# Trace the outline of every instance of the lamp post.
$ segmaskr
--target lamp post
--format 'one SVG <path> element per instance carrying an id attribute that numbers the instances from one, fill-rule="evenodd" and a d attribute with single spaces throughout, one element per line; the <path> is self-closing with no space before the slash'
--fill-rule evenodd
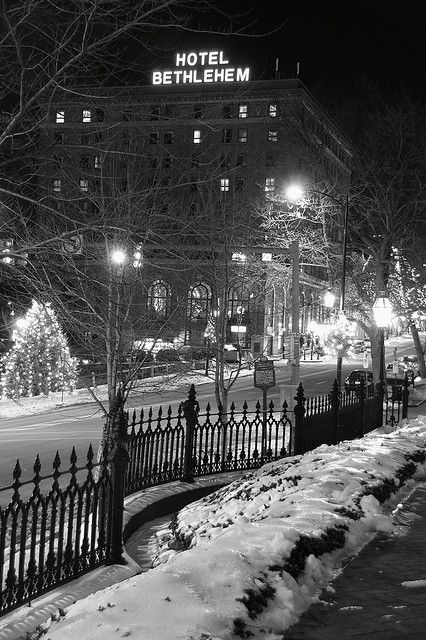
<path id="1" fill-rule="evenodd" d="M 373 305 L 373 313 L 376 324 L 379 330 L 380 352 L 380 358 L 379 381 L 381 393 L 384 393 L 385 365 L 384 367 L 385 356 L 384 343 L 384 330 L 389 325 L 392 315 L 392 306 L 385 291 L 380 291 L 378 296 Z"/>
<path id="2" fill-rule="evenodd" d="M 343 239 L 342 264 L 341 283 L 341 289 L 339 313 L 342 317 L 344 315 L 345 303 L 346 277 L 347 245 L 348 213 L 349 215 L 349 197 L 347 192 L 345 195 L 345 199 L 343 202 L 331 194 L 313 189 L 309 189 L 309 193 L 321 195 L 334 201 L 342 208 L 344 216 Z M 286 194 L 289 200 L 295 202 L 299 201 L 303 198 L 304 192 L 303 188 L 299 185 L 293 184 L 286 189 Z M 336 372 L 336 377 L 339 388 L 341 387 L 342 369 L 342 349 L 338 349 Z"/>

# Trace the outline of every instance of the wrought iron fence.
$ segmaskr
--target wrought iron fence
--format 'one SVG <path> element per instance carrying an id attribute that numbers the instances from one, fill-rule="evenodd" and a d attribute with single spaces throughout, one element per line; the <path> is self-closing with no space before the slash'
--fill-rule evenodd
<path id="1" fill-rule="evenodd" d="M 220 410 L 213 412 L 209 403 L 204 413 L 200 413 L 195 396 L 195 389 L 191 389 L 187 402 L 181 404 L 174 416 L 170 407 L 165 414 L 161 407 L 155 417 L 151 408 L 146 414 L 143 410 L 138 418 L 134 411 L 129 426 L 128 450 L 130 459 L 126 477 L 126 495 L 145 487 L 184 478 L 190 480 L 194 477 L 232 470 L 243 470 L 257 468 L 263 463 L 288 455 L 292 424 L 286 401 L 278 412 L 271 401 L 266 412 L 257 404 L 251 413 L 246 402 L 241 411 L 237 411 L 233 402 L 227 414 Z"/>
<path id="2" fill-rule="evenodd" d="M 21 482 L 21 468 L 18 459 L 13 472 L 13 483 L 0 491 L 13 491 L 9 504 L 0 510 L 0 616 L 53 588 L 95 568 L 106 561 L 110 544 L 109 538 L 111 509 L 111 476 L 107 465 L 93 463 L 93 452 L 90 446 L 85 467 L 77 467 L 77 458 L 74 448 L 71 455 L 69 471 L 61 471 L 61 461 L 58 453 L 53 462 L 53 474 L 41 475 L 41 465 L 38 455 L 34 464 L 34 477 L 29 481 Z M 21 496 L 26 487 L 32 487 L 32 495 L 26 499 Z M 99 478 L 95 480 L 93 469 L 100 466 Z M 51 483 L 50 489 L 44 492 L 41 487 L 47 483 Z M 76 478 L 83 473 L 86 477 L 79 483 Z"/>
<path id="3" fill-rule="evenodd" d="M 8 505 L 0 510 L 0 616 L 55 587 L 87 572 L 104 563 L 123 563 L 122 527 L 125 496 L 146 487 L 176 480 L 192 481 L 194 477 L 226 471 L 254 469 L 265 463 L 290 455 L 299 455 L 324 443 L 331 444 L 360 436 L 383 423 L 383 393 L 380 389 L 366 390 L 361 383 L 359 393 L 347 395 L 340 392 L 336 382 L 330 394 L 306 400 L 302 384 L 298 389 L 293 410 L 289 411 L 287 402 L 276 409 L 272 401 L 264 411 L 258 402 L 251 412 L 246 402 L 240 412 L 232 404 L 228 413 L 212 411 L 210 405 L 201 413 L 192 385 L 186 401 L 181 404 L 174 416 L 170 407 L 165 413 L 161 408 L 154 417 L 152 409 L 129 418 L 119 396 L 111 418 L 112 433 L 104 460 L 100 463 L 93 463 L 93 450 L 89 448 L 86 465 L 79 467 L 74 449 L 71 455 L 69 469 L 62 471 L 59 455 L 54 458 L 52 474 L 42 476 L 39 456 L 35 461 L 33 479 L 21 482 L 21 469 L 18 461 L 13 472 L 13 484 L 0 489 L 0 495 L 7 491 L 12 494 Z M 402 416 L 406 417 L 408 393 L 407 384 L 401 394 Z M 398 395 L 388 420 L 393 423 L 399 418 Z"/>

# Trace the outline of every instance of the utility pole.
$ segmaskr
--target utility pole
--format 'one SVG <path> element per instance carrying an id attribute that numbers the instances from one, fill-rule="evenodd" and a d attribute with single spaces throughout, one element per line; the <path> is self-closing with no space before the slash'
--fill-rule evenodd
<path id="1" fill-rule="evenodd" d="M 298 385 L 300 381 L 300 349 L 299 328 L 300 306 L 300 280 L 299 257 L 299 241 L 296 240 L 291 243 L 289 250 L 289 255 L 292 260 L 292 339 L 294 343 L 294 353 L 293 360 L 291 363 L 291 385 Z"/>

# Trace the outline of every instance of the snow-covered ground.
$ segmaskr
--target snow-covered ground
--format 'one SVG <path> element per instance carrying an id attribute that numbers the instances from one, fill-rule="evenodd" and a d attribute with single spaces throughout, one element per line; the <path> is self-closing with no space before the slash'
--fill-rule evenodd
<path id="1" fill-rule="evenodd" d="M 305 455 L 286 459 L 266 465 L 260 470 L 247 474 L 229 486 L 183 509 L 172 522 L 172 528 L 159 531 L 157 566 L 146 573 L 99 592 L 73 605 L 59 622 L 51 622 L 47 635 L 52 640 L 109 640 L 126 637 L 142 640 L 226 640 L 249 636 L 254 639 L 278 640 L 337 574 L 344 563 L 378 531 L 392 531 L 392 511 L 419 478 L 425 477 L 426 415 L 404 422 L 397 429 L 381 428 L 361 439 L 332 446 L 324 445 Z"/>

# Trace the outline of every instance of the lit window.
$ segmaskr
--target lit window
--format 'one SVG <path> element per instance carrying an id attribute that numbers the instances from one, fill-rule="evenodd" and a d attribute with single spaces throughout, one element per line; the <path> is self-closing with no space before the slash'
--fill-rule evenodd
<path id="1" fill-rule="evenodd" d="M 267 177 L 265 181 L 265 192 L 274 192 L 275 188 L 275 178 L 273 177 Z"/>
<path id="2" fill-rule="evenodd" d="M 247 129 L 238 129 L 238 142 L 241 143 L 247 143 L 248 138 L 248 134 Z"/>
<path id="3" fill-rule="evenodd" d="M 53 179 L 53 191 L 59 193 L 57 192 L 61 192 L 62 183 L 61 179 Z"/>
<path id="4" fill-rule="evenodd" d="M 278 139 L 278 135 L 277 131 L 269 131 L 268 134 L 268 138 L 269 142 L 272 142 L 276 143 Z"/>
<path id="5" fill-rule="evenodd" d="M 165 283 L 161 281 L 157 281 L 151 285 L 148 294 L 148 306 L 151 311 L 159 318 L 163 318 L 167 316 L 168 312 L 170 293 L 169 289 Z"/>
<path id="6" fill-rule="evenodd" d="M 65 110 L 57 110 L 56 113 L 56 123 L 64 123 L 65 121 Z"/>
<path id="7" fill-rule="evenodd" d="M 81 191 L 86 192 L 88 191 L 88 180 L 86 179 L 80 179 L 79 183 Z"/>
<path id="8" fill-rule="evenodd" d="M 248 105 L 244 104 L 240 105 L 239 104 L 238 117 L 241 118 L 247 118 L 248 116 Z"/>
<path id="9" fill-rule="evenodd" d="M 199 129 L 193 131 L 193 143 L 196 144 L 200 144 L 202 141 L 202 134 L 201 130 L 197 130 Z"/>
<path id="10" fill-rule="evenodd" d="M 101 169 L 102 167 L 102 160 L 101 156 L 96 155 L 94 158 L 94 168 L 97 169 Z"/>
<path id="11" fill-rule="evenodd" d="M 220 190 L 223 192 L 227 192 L 229 191 L 230 179 L 228 178 L 222 178 L 220 181 Z"/>
<path id="12" fill-rule="evenodd" d="M 269 116 L 272 117 L 276 117 L 277 115 L 277 105 L 274 103 L 273 103 L 269 105 Z"/>
<path id="13" fill-rule="evenodd" d="M 91 121 L 91 111 L 89 110 L 83 109 L 82 114 L 82 119 L 83 123 L 90 123 Z"/>
<path id="14" fill-rule="evenodd" d="M 193 322 L 204 321 L 204 326 L 208 318 L 211 301 L 211 291 L 207 284 L 200 283 L 198 285 L 191 287 L 188 293 L 188 297 L 187 316 L 188 320 Z"/>

